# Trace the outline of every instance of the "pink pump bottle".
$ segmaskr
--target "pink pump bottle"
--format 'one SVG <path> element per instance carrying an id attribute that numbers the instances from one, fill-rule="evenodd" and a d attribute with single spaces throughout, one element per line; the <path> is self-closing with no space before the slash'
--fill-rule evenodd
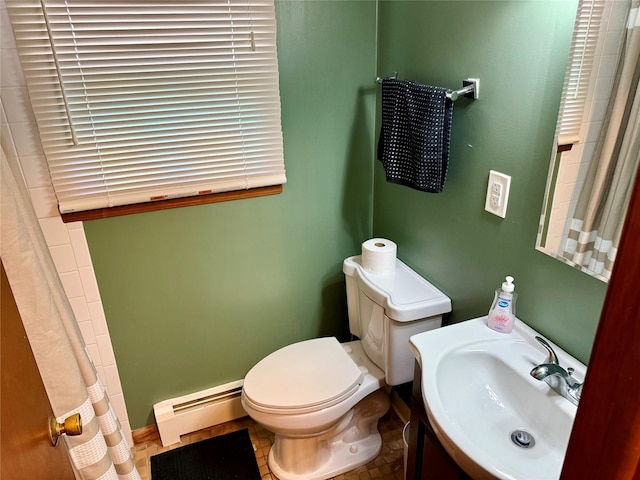
<path id="1" fill-rule="evenodd" d="M 502 284 L 501 288 L 496 289 L 493 302 L 488 314 L 488 319 L 487 324 L 489 328 L 498 332 L 505 333 L 510 333 L 514 326 L 516 313 L 515 306 L 517 298 L 517 294 L 514 290 L 513 277 L 507 276 L 505 280 Z"/>

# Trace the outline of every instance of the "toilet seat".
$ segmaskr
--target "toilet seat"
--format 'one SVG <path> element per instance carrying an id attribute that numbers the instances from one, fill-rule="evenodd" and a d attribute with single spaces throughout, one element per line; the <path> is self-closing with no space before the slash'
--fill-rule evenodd
<path id="1" fill-rule="evenodd" d="M 244 399 L 251 403 L 252 408 L 267 413 L 285 414 L 290 413 L 304 413 L 322 409 L 340 402 L 354 394 L 362 382 L 364 373 L 352 359 L 335 337 L 326 337 L 299 342 L 282 348 L 266 357 L 253 367 L 245 377 L 243 388 Z"/>

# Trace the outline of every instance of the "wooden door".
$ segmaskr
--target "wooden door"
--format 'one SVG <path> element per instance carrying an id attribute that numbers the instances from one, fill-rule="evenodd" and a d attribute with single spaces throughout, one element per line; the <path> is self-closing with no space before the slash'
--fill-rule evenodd
<path id="1" fill-rule="evenodd" d="M 71 480 L 75 478 L 64 442 L 59 440 L 57 448 L 52 446 L 48 434 L 48 419 L 52 412 L 33 354 L 4 269 L 3 264 L 1 269 L 0 330 L 1 337 L 0 350 L 0 462 L 1 466 L 0 473 L 1 480 Z"/>

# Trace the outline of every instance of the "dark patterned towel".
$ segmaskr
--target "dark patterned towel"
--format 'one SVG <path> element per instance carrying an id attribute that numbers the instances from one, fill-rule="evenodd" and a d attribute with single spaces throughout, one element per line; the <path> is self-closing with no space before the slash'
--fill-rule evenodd
<path id="1" fill-rule="evenodd" d="M 386 173 L 387 181 L 407 186 L 422 191 L 437 193 L 441 192 L 444 186 L 448 166 L 450 143 L 451 122 L 454 103 L 446 98 L 446 89 L 442 87 L 428 86 L 409 81 L 386 78 L 382 82 L 382 124 L 378 147 L 378 158 L 382 163 Z"/>

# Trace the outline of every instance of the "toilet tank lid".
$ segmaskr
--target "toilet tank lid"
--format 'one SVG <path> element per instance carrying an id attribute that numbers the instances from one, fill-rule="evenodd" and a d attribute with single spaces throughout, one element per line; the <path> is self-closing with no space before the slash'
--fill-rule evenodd
<path id="1" fill-rule="evenodd" d="M 346 275 L 356 278 L 360 289 L 372 300 L 383 307 L 387 316 L 391 319 L 397 321 L 411 321 L 441 315 L 451 311 L 451 302 L 450 298 L 400 260 L 396 258 L 396 267 L 394 272 L 386 274 L 374 274 L 363 269 L 361 255 L 346 258 L 343 263 L 343 271 Z"/>
<path id="2" fill-rule="evenodd" d="M 343 397 L 350 391 L 355 391 L 356 387 L 362 382 L 364 374 L 340 344 L 335 337 L 324 337 L 298 342 L 284 347 L 270 354 L 255 365 L 246 375 L 243 386 L 244 394 L 258 407 L 287 410 L 302 409 L 329 404 Z"/>

